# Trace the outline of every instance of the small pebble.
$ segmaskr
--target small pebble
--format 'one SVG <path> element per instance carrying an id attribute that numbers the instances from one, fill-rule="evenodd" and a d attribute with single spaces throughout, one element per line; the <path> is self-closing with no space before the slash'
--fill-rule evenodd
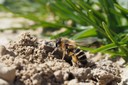
<path id="1" fill-rule="evenodd" d="M 13 82 L 13 81 L 15 77 L 16 70 L 15 67 L 8 67 L 4 65 L 0 65 L 0 78 L 2 78 L 8 81 L 9 82 Z"/>
<path id="2" fill-rule="evenodd" d="M 8 82 L 2 79 L 0 79 L 0 85 L 10 85 Z"/>
<path id="3" fill-rule="evenodd" d="M 6 48 L 4 47 L 6 46 L 0 45 L 0 56 L 2 56 L 6 54 L 7 52 Z"/>

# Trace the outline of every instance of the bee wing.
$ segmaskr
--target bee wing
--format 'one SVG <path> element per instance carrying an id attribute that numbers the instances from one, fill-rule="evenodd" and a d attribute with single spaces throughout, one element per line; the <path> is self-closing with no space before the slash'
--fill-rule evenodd
<path id="1" fill-rule="evenodd" d="M 98 41 L 100 40 L 96 37 L 91 37 L 83 39 L 75 40 L 77 45 L 80 46 L 86 46 L 91 44 L 97 41 Z"/>

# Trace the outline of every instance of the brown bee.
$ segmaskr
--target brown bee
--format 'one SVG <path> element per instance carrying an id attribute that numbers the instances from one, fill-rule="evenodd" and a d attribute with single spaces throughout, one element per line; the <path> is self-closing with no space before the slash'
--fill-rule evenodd
<path id="1" fill-rule="evenodd" d="M 73 65 L 77 65 L 82 66 L 87 64 L 87 59 L 84 51 L 78 48 L 77 49 L 76 43 L 72 40 L 65 38 L 60 38 L 56 40 L 56 47 L 54 51 L 53 50 L 52 54 L 58 49 L 62 51 L 63 53 L 62 59 L 65 59 L 63 58 L 67 55 L 71 57 L 72 59 L 72 63 Z"/>

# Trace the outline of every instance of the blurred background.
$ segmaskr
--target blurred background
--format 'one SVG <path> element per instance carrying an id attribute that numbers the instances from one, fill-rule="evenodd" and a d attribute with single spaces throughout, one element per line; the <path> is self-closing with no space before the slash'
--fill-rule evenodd
<path id="1" fill-rule="evenodd" d="M 107 53 L 111 55 L 111 57 L 117 57 L 117 56 L 121 57 L 127 61 L 128 61 L 128 0 L 21 0 L 0 0 L 0 44 L 6 45 L 10 40 L 15 40 L 18 35 L 24 32 L 28 32 L 41 38 L 51 39 L 55 39 L 59 37 L 67 37 L 76 41 L 81 48 L 81 49 L 89 51 L 93 53 L 101 52 L 103 53 Z"/>

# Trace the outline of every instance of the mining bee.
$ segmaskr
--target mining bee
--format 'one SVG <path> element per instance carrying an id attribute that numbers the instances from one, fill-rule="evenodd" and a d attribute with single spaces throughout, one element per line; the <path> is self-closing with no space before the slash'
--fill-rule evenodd
<path id="1" fill-rule="evenodd" d="M 87 59 L 84 51 L 78 48 L 75 42 L 72 40 L 65 38 L 60 38 L 55 41 L 55 46 L 56 44 L 54 51 L 53 50 L 52 54 L 58 49 L 62 51 L 63 53 L 62 58 L 63 60 L 66 56 L 67 54 L 70 58 L 71 56 L 72 61 L 71 59 L 73 65 L 84 66 L 87 64 Z"/>

